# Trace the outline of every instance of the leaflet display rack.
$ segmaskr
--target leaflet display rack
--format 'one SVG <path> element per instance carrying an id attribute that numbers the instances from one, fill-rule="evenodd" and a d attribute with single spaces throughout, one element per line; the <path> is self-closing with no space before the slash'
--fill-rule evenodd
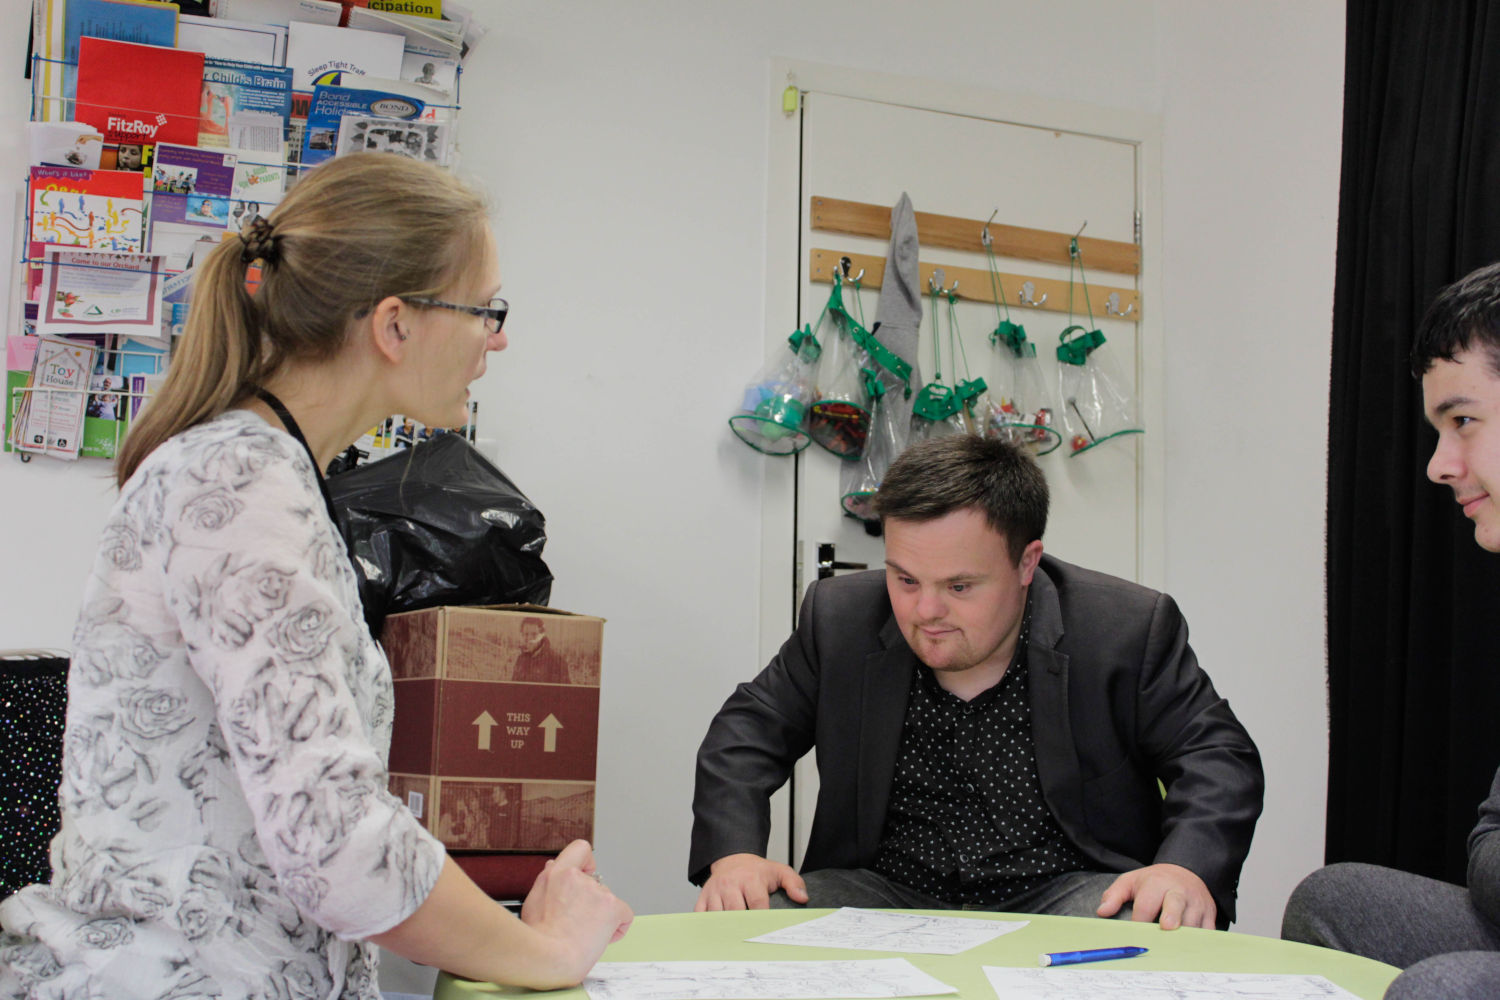
<path id="1" fill-rule="evenodd" d="M 171 345 L 186 313 L 185 292 L 166 296 L 159 336 L 130 338 L 117 333 L 82 335 L 95 351 L 94 380 L 85 378 L 82 386 L 56 387 L 18 367 L 40 343 L 35 317 L 41 291 L 36 275 L 46 268 L 91 266 L 50 261 L 34 250 L 49 241 L 33 241 L 36 207 L 29 177 L 20 184 L 12 287 L 15 291 L 9 316 L 3 450 L 16 453 L 23 462 L 48 451 L 44 445 L 54 412 L 73 411 L 84 413 L 79 452 L 74 457 L 113 458 L 136 416 L 170 365 Z M 406 133 L 394 139 L 377 128 L 369 128 L 369 144 L 360 148 L 391 150 L 391 155 L 420 155 L 394 152 L 410 135 L 442 145 L 440 156 L 428 153 L 425 158 L 452 166 L 457 162 L 460 65 L 455 73 L 451 95 L 435 89 L 424 103 L 424 118 L 410 120 Z M 30 65 L 32 122 L 77 122 L 79 99 L 70 85 L 79 64 L 33 54 Z M 302 157 L 310 94 L 292 93 L 292 114 L 281 128 L 281 154 L 209 147 L 216 152 L 239 152 L 239 166 L 281 173 L 284 189 L 263 203 L 274 204 L 308 168 Z M 56 242 L 73 251 L 125 249 L 157 254 L 152 242 L 153 192 L 150 146 L 135 148 L 124 142 L 131 172 L 142 171 L 141 228 L 133 248 L 99 246 L 86 236 L 67 232 Z M 191 114 L 154 108 L 128 109 L 148 114 L 165 126 L 190 122 L 195 137 L 212 104 L 205 95 L 202 107 Z M 248 202 L 243 213 L 227 212 L 222 230 L 203 229 L 203 239 L 222 239 L 238 231 L 233 222 L 247 223 L 263 202 Z M 168 254 L 150 276 L 166 285 L 188 285 L 183 268 L 167 265 Z M 11 440 L 18 415 L 30 409 L 34 431 L 25 444 Z M 107 135 L 100 169 L 118 168 L 121 143 L 109 144 Z M 108 212 L 90 213 L 92 206 L 78 196 L 77 207 L 86 224 L 101 224 Z M 321 148 L 319 162 L 340 150 Z M 253 285 L 258 276 L 253 267 L 246 279 Z M 70 331 L 57 334 L 66 338 L 77 336 Z"/>

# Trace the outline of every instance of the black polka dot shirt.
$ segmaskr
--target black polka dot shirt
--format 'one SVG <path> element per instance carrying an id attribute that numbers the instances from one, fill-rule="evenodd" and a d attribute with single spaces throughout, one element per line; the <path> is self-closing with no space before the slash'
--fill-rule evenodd
<path id="1" fill-rule="evenodd" d="M 1026 677 L 1030 614 L 1029 602 L 1013 661 L 998 684 L 967 702 L 940 687 L 931 669 L 919 663 L 914 672 L 884 831 L 874 869 L 889 879 L 955 905 L 999 905 L 1063 873 L 1084 870 L 1088 863 L 1062 832 L 1045 804 L 1037 772 Z"/>

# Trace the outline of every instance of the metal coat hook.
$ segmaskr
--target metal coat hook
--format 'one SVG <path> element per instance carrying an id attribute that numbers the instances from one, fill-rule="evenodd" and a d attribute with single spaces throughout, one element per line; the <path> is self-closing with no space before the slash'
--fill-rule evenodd
<path id="1" fill-rule="evenodd" d="M 1105 304 L 1105 309 L 1108 314 L 1124 317 L 1129 315 L 1136 308 L 1133 302 L 1122 311 L 1119 307 L 1120 301 L 1120 294 L 1117 292 L 1112 292 L 1108 297 Z"/>
<path id="2" fill-rule="evenodd" d="M 1022 284 L 1018 294 L 1018 304 L 1033 307 L 1041 307 L 1047 300 L 1048 294 L 1044 292 L 1040 300 L 1034 299 L 1036 288 L 1034 281 L 1027 280 Z"/>
<path id="3" fill-rule="evenodd" d="M 956 278 L 952 288 L 945 288 L 946 274 L 942 268 L 935 268 L 929 280 L 929 287 L 932 292 L 951 296 L 955 293 L 959 283 Z"/>
<path id="4" fill-rule="evenodd" d="M 996 208 L 982 229 L 981 236 L 981 242 L 983 246 L 989 248 L 992 244 L 992 237 L 988 228 L 998 213 L 998 208 Z"/>
<path id="5" fill-rule="evenodd" d="M 847 256 L 840 257 L 839 266 L 842 271 L 843 276 L 846 281 L 857 283 L 862 279 L 866 272 L 863 267 L 858 274 L 852 277 L 848 274 L 852 268 L 852 262 L 851 258 Z"/>
<path id="6" fill-rule="evenodd" d="M 1079 229 L 1070 240 L 1069 247 L 1070 260 L 1077 261 L 1081 267 L 1081 251 L 1078 245 L 1078 240 L 1087 225 L 1087 220 L 1085 220 Z"/>

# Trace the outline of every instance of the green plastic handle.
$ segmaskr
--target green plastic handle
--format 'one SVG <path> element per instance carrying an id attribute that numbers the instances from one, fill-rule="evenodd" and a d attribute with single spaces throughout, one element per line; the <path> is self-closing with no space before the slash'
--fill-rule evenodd
<path id="1" fill-rule="evenodd" d="M 969 406 L 973 400 L 986 391 L 987 385 L 982 376 L 971 380 L 959 383 L 955 391 L 955 396 L 962 406 Z"/>
<path id="2" fill-rule="evenodd" d="M 1057 358 L 1060 362 L 1080 367 L 1086 363 L 1088 354 L 1106 342 L 1104 335 L 1097 329 L 1087 332 L 1083 326 L 1074 325 L 1066 328 L 1059 336 L 1059 345 L 1056 351 Z"/>
<path id="3" fill-rule="evenodd" d="M 916 415 L 935 422 L 947 419 L 957 413 L 963 404 L 956 396 L 953 389 L 941 383 L 931 383 L 924 387 L 918 394 L 913 406 L 913 411 Z"/>
<path id="4" fill-rule="evenodd" d="M 788 340 L 794 353 L 802 356 L 805 347 L 807 353 L 804 360 L 809 363 L 817 361 L 821 353 L 821 346 L 816 337 L 811 324 L 809 323 L 789 336 Z"/>

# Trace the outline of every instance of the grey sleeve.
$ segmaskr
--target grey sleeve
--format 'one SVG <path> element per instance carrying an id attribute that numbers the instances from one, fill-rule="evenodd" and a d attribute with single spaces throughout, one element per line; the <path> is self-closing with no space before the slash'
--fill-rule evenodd
<path id="1" fill-rule="evenodd" d="M 1468 839 L 1468 889 L 1474 905 L 1491 922 L 1500 924 L 1500 770 L 1496 771 L 1488 797 L 1479 806 L 1479 819 Z"/>

